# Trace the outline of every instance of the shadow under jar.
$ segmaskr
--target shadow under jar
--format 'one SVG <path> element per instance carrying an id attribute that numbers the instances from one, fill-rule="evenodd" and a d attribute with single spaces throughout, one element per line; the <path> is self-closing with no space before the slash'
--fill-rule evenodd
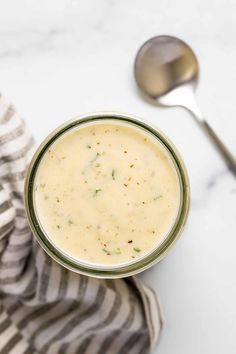
<path id="1" fill-rule="evenodd" d="M 161 260 L 180 235 L 188 215 L 190 199 L 190 192 L 188 176 L 183 162 L 175 147 L 164 134 L 150 124 L 130 115 L 111 112 L 100 112 L 80 116 L 60 126 L 45 139 L 36 152 L 29 167 L 25 185 L 25 203 L 28 220 L 33 233 L 42 247 L 52 258 L 65 267 L 73 271 L 94 277 L 107 278 L 125 277 L 141 272 Z"/>

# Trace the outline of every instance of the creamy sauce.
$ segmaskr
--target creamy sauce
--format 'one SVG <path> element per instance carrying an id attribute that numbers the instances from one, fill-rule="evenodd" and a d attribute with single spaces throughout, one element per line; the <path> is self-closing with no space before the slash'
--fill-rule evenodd
<path id="1" fill-rule="evenodd" d="M 39 165 L 35 181 L 35 205 L 38 218 L 44 230 L 52 242 L 65 253 L 79 260 L 102 265 L 110 264 L 114 265 L 135 261 L 156 248 L 163 240 L 172 226 L 178 213 L 180 188 L 175 167 L 166 150 L 152 135 L 136 127 L 124 123 L 104 121 L 103 123 L 95 123 L 74 128 L 60 138 L 48 149 Z"/>

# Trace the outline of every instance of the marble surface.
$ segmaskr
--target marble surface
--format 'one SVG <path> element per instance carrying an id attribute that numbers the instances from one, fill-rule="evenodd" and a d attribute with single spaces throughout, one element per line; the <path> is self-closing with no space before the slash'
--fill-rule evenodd
<path id="1" fill-rule="evenodd" d="M 165 260 L 142 275 L 143 280 L 154 288 L 159 294 L 165 315 L 165 328 L 154 354 L 219 354 L 236 352 L 236 282 L 235 278 L 236 260 L 236 181 L 228 171 L 219 156 L 187 112 L 177 108 L 161 109 L 144 102 L 139 96 L 134 83 L 132 67 L 135 54 L 139 46 L 148 38 L 160 34 L 171 34 L 179 36 L 190 43 L 198 55 L 201 66 L 201 77 L 197 94 L 198 101 L 209 121 L 236 155 L 236 106 L 235 102 L 236 62 L 236 2 L 232 0 L 191 0 L 145 0 L 102 0 L 98 1 L 86 0 L 42 0 L 0 1 L 0 90 L 13 101 L 30 126 L 38 142 L 57 125 L 75 115 L 96 110 L 118 110 L 135 114 L 155 123 L 173 140 L 185 160 L 190 176 L 192 191 L 192 205 L 189 220 L 183 236 Z"/>

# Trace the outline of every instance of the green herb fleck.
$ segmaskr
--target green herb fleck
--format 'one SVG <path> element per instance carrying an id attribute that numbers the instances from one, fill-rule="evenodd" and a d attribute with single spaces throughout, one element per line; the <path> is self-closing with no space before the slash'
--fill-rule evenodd
<path id="1" fill-rule="evenodd" d="M 44 183 L 45 184 L 40 184 L 41 189 L 42 188 L 45 188 L 46 184 Z"/>
<path id="2" fill-rule="evenodd" d="M 112 175 L 111 173 L 112 177 L 112 179 L 115 180 L 115 174 L 116 172 L 114 168 L 112 171 Z"/>
<path id="3" fill-rule="evenodd" d="M 136 247 L 135 247 L 132 249 L 136 252 L 141 252 L 141 249 Z"/>
<path id="4" fill-rule="evenodd" d="M 98 163 L 94 166 L 96 167 L 100 167 L 100 163 Z"/>
<path id="5" fill-rule="evenodd" d="M 133 168 L 134 166 L 134 164 L 132 164 L 131 163 L 130 168 Z"/>
<path id="6" fill-rule="evenodd" d="M 57 225 L 57 228 L 60 229 L 60 225 Z"/>
<path id="7" fill-rule="evenodd" d="M 49 197 L 48 196 L 44 196 L 44 198 L 46 201 Z"/>
<path id="8" fill-rule="evenodd" d="M 110 255 L 110 253 L 107 249 L 103 248 L 101 249 L 108 255 Z"/>
<path id="9" fill-rule="evenodd" d="M 103 190 L 99 188 L 96 188 L 94 192 L 94 196 L 95 196 L 100 192 Z"/>
<path id="10" fill-rule="evenodd" d="M 91 145 L 87 144 L 86 147 L 89 149 L 91 149 Z"/>
<path id="11" fill-rule="evenodd" d="M 120 248 L 117 248 L 115 251 L 116 254 L 121 254 L 121 252 Z"/>
<path id="12" fill-rule="evenodd" d="M 101 153 L 97 152 L 93 159 L 90 161 L 90 164 L 93 164 L 97 159 L 100 155 L 100 154 Z"/>
<path id="13" fill-rule="evenodd" d="M 73 222 L 70 218 L 68 221 L 69 226 L 70 225 L 74 224 L 73 223 Z"/>
<path id="14" fill-rule="evenodd" d="M 162 198 L 164 196 L 160 194 L 158 195 L 157 196 L 153 198 L 153 200 L 157 200 Z"/>

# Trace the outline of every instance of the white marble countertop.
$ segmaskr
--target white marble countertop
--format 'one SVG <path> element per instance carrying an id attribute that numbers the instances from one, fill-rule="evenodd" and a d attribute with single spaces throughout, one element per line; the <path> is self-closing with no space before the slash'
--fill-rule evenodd
<path id="1" fill-rule="evenodd" d="M 183 236 L 165 260 L 142 275 L 143 279 L 157 291 L 162 302 L 165 315 L 165 328 L 154 354 L 219 354 L 236 352 L 236 281 L 235 277 L 236 263 L 236 181 L 226 169 L 222 161 L 188 113 L 180 109 L 163 109 L 155 107 L 141 100 L 137 93 L 132 72 L 133 59 L 139 46 L 148 38 L 160 34 L 171 34 L 179 36 L 190 43 L 199 57 L 201 68 L 201 78 L 197 94 L 199 102 L 209 121 L 236 155 L 236 106 L 235 102 L 236 62 L 236 1 L 186 0 L 145 0 L 102 0 L 98 1 L 86 0 L 40 0 L 9 0 L 0 2 L 0 90 L 11 99 L 25 118 L 39 142 L 50 131 L 65 120 L 78 114 L 96 110 L 118 110 L 135 114 L 155 123 L 171 138 L 181 152 L 189 171 L 192 189 L 192 207 L 188 223 Z"/>

